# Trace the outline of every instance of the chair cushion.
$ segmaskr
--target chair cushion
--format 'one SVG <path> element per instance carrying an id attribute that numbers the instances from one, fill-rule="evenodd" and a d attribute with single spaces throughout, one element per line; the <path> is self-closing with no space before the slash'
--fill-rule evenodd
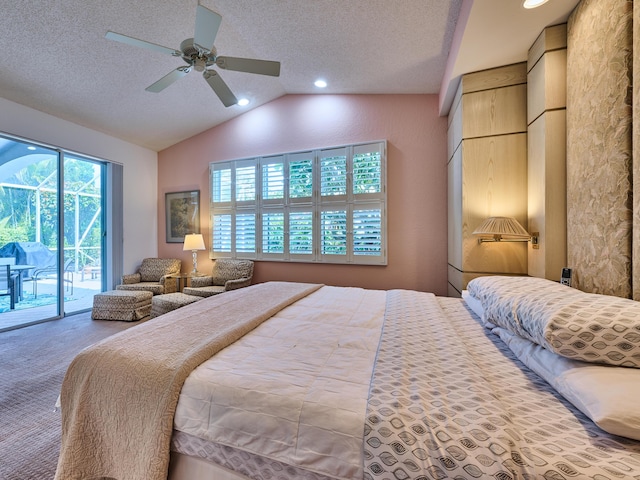
<path id="1" fill-rule="evenodd" d="M 131 284 L 138 283 L 142 280 L 139 273 L 135 273 L 133 274 L 126 274 L 122 276 L 122 283 L 125 284 Z"/>
<path id="2" fill-rule="evenodd" d="M 181 261 L 177 259 L 146 258 L 144 258 L 138 272 L 141 277 L 141 282 L 159 282 L 163 276 L 171 274 L 179 273 L 181 266 Z"/>
<path id="3" fill-rule="evenodd" d="M 196 277 L 191 277 L 190 280 L 190 287 L 203 287 L 212 286 L 213 284 L 213 278 L 210 276 L 198 276 Z"/>
<path id="4" fill-rule="evenodd" d="M 98 307 L 111 306 L 115 308 L 124 307 L 137 306 L 140 304 L 145 305 L 150 304 L 153 295 L 146 291 L 140 291 L 134 292 L 126 291 L 112 290 L 95 294 L 93 298 L 93 305 Z"/>
<path id="5" fill-rule="evenodd" d="M 224 286 L 207 286 L 205 287 L 196 287 L 198 288 L 190 287 L 186 287 L 182 290 L 184 294 L 198 296 L 203 297 L 207 297 L 222 293 L 226 290 Z"/>
<path id="6" fill-rule="evenodd" d="M 215 261 L 212 274 L 214 286 L 224 286 L 227 280 L 243 278 L 251 278 L 253 271 L 253 261 L 249 260 L 226 259 L 220 258 Z"/>
<path id="7" fill-rule="evenodd" d="M 134 284 L 125 284 L 117 285 L 116 288 L 117 290 L 136 291 L 145 291 L 150 292 L 154 295 L 160 295 L 165 293 L 165 289 L 163 285 L 155 282 L 142 282 Z"/>

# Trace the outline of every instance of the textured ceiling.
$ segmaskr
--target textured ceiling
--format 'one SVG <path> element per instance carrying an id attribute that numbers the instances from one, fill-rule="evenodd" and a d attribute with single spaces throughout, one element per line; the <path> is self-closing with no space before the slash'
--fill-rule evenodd
<path id="1" fill-rule="evenodd" d="M 285 94 L 321 92 L 312 85 L 315 78 L 324 77 L 330 85 L 320 93 L 440 93 L 462 0 L 202 0 L 201 4 L 223 16 L 215 45 L 220 55 L 281 61 L 281 75 L 277 78 L 218 69 L 221 76 L 237 97 L 248 97 L 252 103 L 247 107 L 234 106 L 225 108 L 200 75 L 194 71 L 158 94 L 145 92 L 145 88 L 183 63 L 182 59 L 104 39 L 104 34 L 109 30 L 175 49 L 194 32 L 197 0 L 44 0 L 20 2 L 1 0 L 2 10 L 0 17 L 0 96 L 13 101 L 154 150 L 160 150 Z M 463 0 L 472 14 L 462 25 L 476 25 L 483 5 L 492 4 L 493 17 L 499 17 L 499 3 L 520 4 L 519 0 Z M 483 38 L 470 39 L 467 35 L 455 53 L 461 55 Z M 459 62 L 449 69 L 452 79 L 465 71 Z M 503 41 L 526 59 L 526 47 Z M 564 5 L 568 13 L 578 0 L 550 0 Z M 547 17 L 532 28 L 538 32 L 548 24 Z M 490 38 L 493 28 L 479 33 Z"/>

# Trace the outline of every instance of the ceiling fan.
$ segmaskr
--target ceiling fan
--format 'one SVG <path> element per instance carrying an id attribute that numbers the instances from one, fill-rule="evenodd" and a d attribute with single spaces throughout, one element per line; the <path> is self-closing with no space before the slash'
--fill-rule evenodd
<path id="1" fill-rule="evenodd" d="M 209 67 L 215 65 L 223 69 L 278 77 L 280 73 L 280 62 L 223 56 L 218 56 L 214 43 L 219 28 L 222 20 L 222 16 L 198 4 L 196 12 L 196 21 L 194 37 L 185 39 L 180 45 L 180 50 L 176 50 L 149 42 L 110 31 L 104 36 L 108 39 L 139 47 L 150 49 L 182 58 L 187 64 L 179 67 L 146 88 L 146 91 L 157 93 L 163 90 L 187 74 L 193 69 L 202 73 L 207 82 L 226 107 L 235 105 L 238 100 L 217 72 Z"/>

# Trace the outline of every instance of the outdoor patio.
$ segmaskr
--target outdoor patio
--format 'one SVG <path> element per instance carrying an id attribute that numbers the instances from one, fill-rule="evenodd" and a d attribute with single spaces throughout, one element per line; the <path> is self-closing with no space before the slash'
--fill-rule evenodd
<path id="1" fill-rule="evenodd" d="M 55 278 L 49 278 L 38 281 L 37 290 L 37 299 L 33 293 L 33 286 L 31 281 L 25 282 L 23 290 L 24 295 L 22 300 L 17 303 L 14 310 L 10 310 L 8 297 L 0 297 L 0 331 L 22 325 L 57 316 L 56 297 L 57 282 Z M 73 293 L 69 285 L 65 284 L 65 296 L 64 309 L 67 314 L 80 312 L 91 308 L 93 303 L 93 296 L 101 291 L 101 281 L 98 275 L 85 275 L 69 272 L 73 277 Z"/>

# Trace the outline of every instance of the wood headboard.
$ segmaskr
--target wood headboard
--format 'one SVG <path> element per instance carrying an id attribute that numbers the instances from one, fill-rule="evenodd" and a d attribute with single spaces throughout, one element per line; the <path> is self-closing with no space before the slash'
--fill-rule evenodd
<path id="1" fill-rule="evenodd" d="M 633 66 L 633 50 L 640 52 L 640 3 L 629 0 L 583 0 L 575 7 L 566 25 L 549 26 L 530 48 L 528 62 L 465 75 L 449 117 L 449 293 L 456 296 L 476 276 L 490 274 L 524 274 L 558 280 L 563 266 L 573 269 L 573 286 L 588 292 L 601 293 L 640 300 L 640 179 L 634 184 L 633 177 L 640 178 L 640 85 L 640 61 Z M 529 232 L 540 232 L 539 249 L 496 246 L 477 247 L 472 232 L 480 220 L 489 216 L 504 215 L 525 219 Z M 508 139 L 527 138 L 524 159 L 521 150 L 497 148 Z M 524 203 L 511 192 L 523 175 L 529 191 Z M 476 116 L 487 131 L 471 132 L 466 116 Z M 471 148 L 481 139 L 491 143 L 485 152 Z M 523 161 L 527 167 L 523 174 L 513 169 Z M 525 111 L 526 119 L 512 114 Z M 499 195 L 510 197 L 510 202 L 503 201 Z M 509 169 L 509 182 L 503 179 Z M 527 75 L 523 81 L 521 65 Z M 486 165 L 481 171 L 474 165 Z M 516 95 L 523 87 L 526 93 Z"/>

